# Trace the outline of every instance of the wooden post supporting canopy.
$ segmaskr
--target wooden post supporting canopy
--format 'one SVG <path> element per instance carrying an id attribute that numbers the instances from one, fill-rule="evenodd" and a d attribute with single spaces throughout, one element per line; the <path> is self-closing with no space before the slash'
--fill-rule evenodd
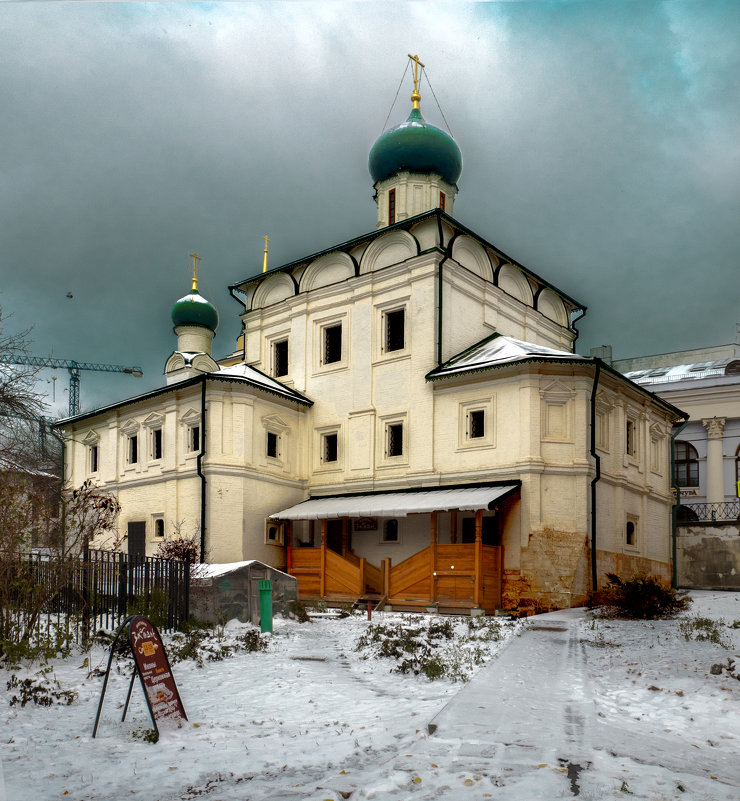
<path id="1" fill-rule="evenodd" d="M 438 515 L 437 511 L 432 511 L 430 517 L 430 602 L 435 603 L 437 595 L 436 570 L 437 530 L 438 520 Z"/>
<path id="2" fill-rule="evenodd" d="M 450 524 L 450 544 L 456 544 L 457 540 L 457 510 L 455 509 L 451 511 Z"/>
<path id="3" fill-rule="evenodd" d="M 482 575 L 482 526 L 483 510 L 480 509 L 475 512 L 475 565 L 474 588 L 474 602 L 476 606 L 480 606 L 481 597 Z"/>
<path id="4" fill-rule="evenodd" d="M 327 520 L 323 518 L 320 522 L 321 526 L 321 542 L 320 546 L 321 550 L 320 571 L 320 594 L 321 598 L 325 598 L 326 588 L 326 558 L 327 536 Z"/>

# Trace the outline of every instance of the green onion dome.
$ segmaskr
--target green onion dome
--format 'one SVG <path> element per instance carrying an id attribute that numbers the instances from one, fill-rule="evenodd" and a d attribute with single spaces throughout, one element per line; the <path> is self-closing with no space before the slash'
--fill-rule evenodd
<path id="1" fill-rule="evenodd" d="M 413 108 L 406 122 L 395 127 L 380 136 L 372 147 L 369 157 L 369 170 L 374 183 L 384 180 L 403 170 L 421 173 L 434 173 L 439 175 L 449 184 L 456 185 L 462 170 L 462 156 L 459 148 L 450 135 L 425 121 L 419 108 Z"/>
<path id="2" fill-rule="evenodd" d="M 215 333 L 219 322 L 218 314 L 214 306 L 199 294 L 195 287 L 191 293 L 179 299 L 174 305 L 172 311 L 172 320 L 175 327 L 183 325 L 200 326 L 207 328 Z"/>

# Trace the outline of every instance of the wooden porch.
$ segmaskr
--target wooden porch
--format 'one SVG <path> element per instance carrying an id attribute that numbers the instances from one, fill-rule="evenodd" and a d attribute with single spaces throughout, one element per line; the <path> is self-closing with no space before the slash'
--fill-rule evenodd
<path id="1" fill-rule="evenodd" d="M 396 609 L 422 609 L 435 607 L 444 612 L 470 613 L 470 609 L 479 608 L 490 614 L 500 608 L 503 566 L 503 550 L 501 546 L 483 544 L 482 527 L 483 512 L 479 509 L 475 515 L 475 541 L 467 543 L 437 544 L 437 512 L 430 513 L 430 544 L 394 566 L 390 558 L 384 558 L 378 567 L 346 547 L 347 539 L 344 535 L 340 553 L 328 545 L 327 520 L 321 520 L 321 539 L 318 547 L 287 547 L 288 572 L 298 579 L 300 599 L 330 602 L 354 602 L 367 595 L 377 599 L 379 608 L 386 604 Z M 345 518 L 344 529 L 346 533 L 348 522 Z"/>

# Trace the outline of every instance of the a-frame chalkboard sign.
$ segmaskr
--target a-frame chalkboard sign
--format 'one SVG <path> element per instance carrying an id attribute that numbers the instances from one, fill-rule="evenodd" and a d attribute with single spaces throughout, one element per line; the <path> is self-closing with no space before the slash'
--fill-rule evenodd
<path id="1" fill-rule="evenodd" d="M 187 717 L 178 691 L 167 655 L 158 630 L 148 618 L 140 615 L 135 615 L 127 618 L 120 626 L 112 643 L 92 736 L 96 736 L 116 645 L 122 633 L 128 627 L 128 639 L 134 658 L 134 667 L 121 721 L 125 720 L 136 675 L 139 676 L 154 728 L 159 733 L 158 722 L 166 720 L 171 721 L 179 726 Z"/>

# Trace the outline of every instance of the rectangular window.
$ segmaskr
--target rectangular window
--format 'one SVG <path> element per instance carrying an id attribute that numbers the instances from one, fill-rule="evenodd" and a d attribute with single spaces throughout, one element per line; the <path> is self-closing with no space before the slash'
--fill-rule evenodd
<path id="1" fill-rule="evenodd" d="M 200 427 L 196 425 L 194 426 L 190 426 L 188 430 L 188 452 L 196 452 L 200 450 Z"/>
<path id="2" fill-rule="evenodd" d="M 440 201 L 439 206 L 442 211 L 445 211 L 446 200 L 446 196 L 444 192 L 440 192 Z"/>
<path id="3" fill-rule="evenodd" d="M 382 542 L 399 542 L 398 523 L 398 519 L 390 519 L 383 522 L 383 531 Z"/>
<path id="4" fill-rule="evenodd" d="M 625 539 L 626 545 L 631 546 L 636 546 L 636 524 L 632 520 L 628 520 L 626 524 Z"/>
<path id="5" fill-rule="evenodd" d="M 154 521 L 154 537 L 160 539 L 164 538 L 164 522 L 163 518 L 156 518 Z"/>
<path id="6" fill-rule="evenodd" d="M 99 451 L 97 445 L 93 445 L 89 447 L 89 473 L 95 473 L 98 471 L 99 463 Z"/>
<path id="7" fill-rule="evenodd" d="M 396 198 L 395 189 L 391 189 L 389 192 L 388 199 L 389 204 L 388 211 L 388 224 L 391 225 L 395 223 L 396 211 Z"/>
<path id="8" fill-rule="evenodd" d="M 636 453 L 635 426 L 633 421 L 627 419 L 626 426 L 626 440 L 625 445 L 627 454 L 633 457 Z"/>
<path id="9" fill-rule="evenodd" d="M 326 463 L 331 462 L 336 462 L 338 458 L 338 435 L 334 433 L 323 435 L 322 461 Z"/>
<path id="10" fill-rule="evenodd" d="M 469 439 L 485 438 L 485 410 L 474 410 L 469 413 Z"/>
<path id="11" fill-rule="evenodd" d="M 284 376 L 288 374 L 288 339 L 273 343 L 273 372 L 274 376 L 279 377 Z"/>
<path id="12" fill-rule="evenodd" d="M 278 435 L 273 432 L 267 432 L 267 445 L 266 452 L 268 457 L 278 459 Z"/>
<path id="13" fill-rule="evenodd" d="M 384 315 L 385 323 L 384 350 L 390 352 L 401 350 L 405 347 L 405 309 L 399 309 L 397 310 L 388 312 Z"/>
<path id="14" fill-rule="evenodd" d="M 136 464 L 138 461 L 138 435 L 132 435 L 128 437 L 127 450 L 127 464 Z"/>
<path id="15" fill-rule="evenodd" d="M 162 428 L 157 428 L 152 430 L 151 435 L 151 457 L 154 461 L 162 458 Z"/>
<path id="16" fill-rule="evenodd" d="M 399 423 L 397 424 L 392 424 L 387 426 L 387 456 L 390 457 L 403 455 L 403 424 Z"/>
<path id="17" fill-rule="evenodd" d="M 330 364 L 342 361 L 342 324 L 326 326 L 323 330 L 323 355 L 322 364 Z"/>

